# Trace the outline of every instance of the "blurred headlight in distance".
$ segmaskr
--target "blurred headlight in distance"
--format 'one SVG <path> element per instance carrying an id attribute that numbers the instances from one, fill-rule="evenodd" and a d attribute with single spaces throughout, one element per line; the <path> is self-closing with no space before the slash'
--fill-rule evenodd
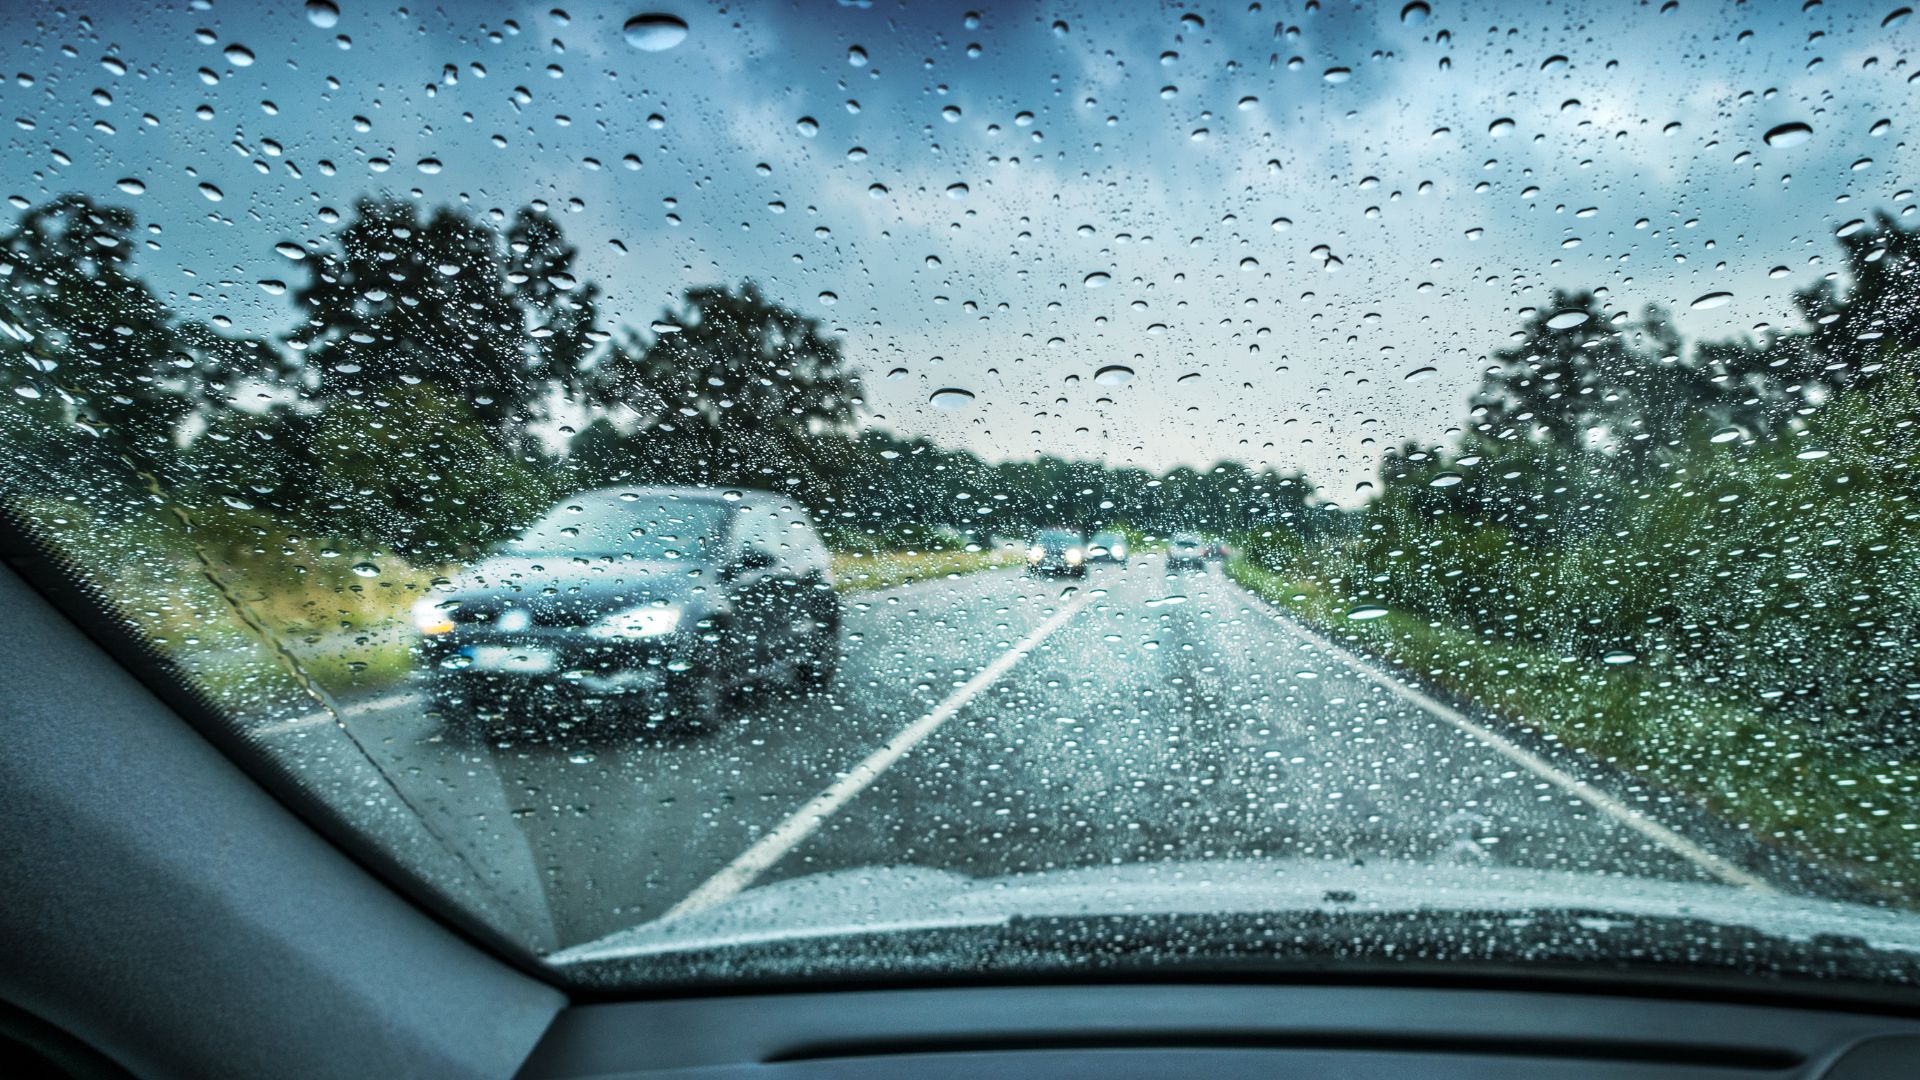
<path id="1" fill-rule="evenodd" d="M 1036 544 L 1028 549 L 1027 556 L 1028 560 L 1032 562 L 1039 562 L 1045 555 L 1045 550 L 1043 546 Z"/>
<path id="2" fill-rule="evenodd" d="M 419 632 L 426 635 L 436 635 L 448 633 L 455 627 L 450 614 L 450 607 L 442 607 L 451 603 L 424 597 L 412 606 L 412 617 L 414 625 Z"/>
<path id="3" fill-rule="evenodd" d="M 1081 548 L 1073 547 L 1065 550 L 1065 560 L 1070 564 L 1076 564 L 1081 562 L 1084 557 L 1084 552 Z"/>
<path id="4" fill-rule="evenodd" d="M 681 617 L 681 609 L 670 607 L 641 607 L 614 613 L 603 618 L 588 628 L 589 635 L 602 639 L 637 639 L 661 636 L 672 632 L 678 627 Z"/>

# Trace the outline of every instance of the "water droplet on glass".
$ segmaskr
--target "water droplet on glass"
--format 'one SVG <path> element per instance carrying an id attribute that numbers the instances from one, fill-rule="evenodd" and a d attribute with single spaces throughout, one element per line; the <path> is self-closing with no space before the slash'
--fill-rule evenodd
<path id="1" fill-rule="evenodd" d="M 140 195 L 146 191 L 146 186 L 143 181 L 135 178 L 126 178 L 118 181 L 115 186 L 123 192 L 130 195 Z"/>
<path id="2" fill-rule="evenodd" d="M 1602 659 L 1603 663 L 1616 666 L 1634 663 L 1638 658 L 1636 654 L 1626 651 L 1617 651 L 1606 654 Z"/>
<path id="3" fill-rule="evenodd" d="M 1773 127 L 1764 134 L 1763 141 L 1769 146 L 1777 148 L 1791 148 L 1805 143 L 1812 137 L 1813 131 L 1808 124 L 1797 122 L 1790 122 Z"/>
<path id="4" fill-rule="evenodd" d="M 1728 427 L 1719 430 L 1710 436 L 1710 442 L 1716 444 L 1722 444 L 1736 441 L 1744 437 L 1744 433 L 1739 428 Z"/>
<path id="5" fill-rule="evenodd" d="M 848 63 L 854 67 L 863 67 L 867 66 L 869 59 L 867 52 L 861 47 L 856 45 L 849 48 L 848 53 Z"/>
<path id="6" fill-rule="evenodd" d="M 1135 373 L 1131 367 L 1116 364 L 1104 366 L 1098 369 L 1094 376 L 1094 380 L 1097 384 L 1109 386 L 1119 386 L 1128 384 L 1133 378 Z"/>
<path id="7" fill-rule="evenodd" d="M 1271 223 L 1271 228 L 1275 231 L 1286 231 L 1292 228 L 1293 224 L 1290 218 L 1282 217 L 1276 217 Z"/>
<path id="8" fill-rule="evenodd" d="M 308 0 L 304 9 L 307 20 L 315 27 L 323 29 L 330 29 L 338 23 L 340 16 L 340 8 L 331 0 Z"/>
<path id="9" fill-rule="evenodd" d="M 830 306 L 838 303 L 838 298 L 837 294 L 830 291 L 823 291 L 819 294 L 818 298 L 821 303 Z"/>
<path id="10" fill-rule="evenodd" d="M 1725 306 L 1733 300 L 1733 293 L 1721 291 L 1708 293 L 1701 296 L 1692 301 L 1690 308 L 1697 310 L 1707 310 Z"/>
<path id="11" fill-rule="evenodd" d="M 417 167 L 422 174 L 432 175 L 440 173 L 444 167 L 438 159 L 429 157 L 421 159 L 417 162 Z"/>
<path id="12" fill-rule="evenodd" d="M 965 198 L 970 192 L 969 186 L 964 183 L 955 183 L 948 186 L 946 193 L 950 198 L 957 199 Z"/>
<path id="13" fill-rule="evenodd" d="M 1349 610 L 1346 615 L 1348 619 L 1358 621 L 1371 620 L 1386 616 L 1389 612 L 1387 608 L 1375 605 L 1359 605 Z"/>
<path id="14" fill-rule="evenodd" d="M 1489 135 L 1494 138 L 1502 138 L 1511 134 L 1515 128 L 1515 121 L 1509 118 L 1500 118 L 1491 123 L 1488 130 Z"/>
<path id="15" fill-rule="evenodd" d="M 1460 474 L 1452 472 L 1441 472 L 1433 477 L 1429 482 L 1428 486 L 1435 488 L 1443 488 L 1457 485 L 1462 482 L 1463 478 Z"/>
<path id="16" fill-rule="evenodd" d="M 930 403 L 937 408 L 948 410 L 957 410 L 970 405 L 975 399 L 976 395 L 972 392 L 961 388 L 947 387 L 935 391 L 929 398 Z"/>
<path id="17" fill-rule="evenodd" d="M 1323 78 L 1326 83 L 1338 85 L 1349 81 L 1352 74 L 1350 69 L 1345 67 L 1329 67 L 1323 74 Z"/>
<path id="18" fill-rule="evenodd" d="M 1407 373 L 1404 377 L 1404 381 L 1411 383 L 1424 381 L 1437 374 L 1437 369 L 1430 366 L 1418 368 Z"/>
<path id="19" fill-rule="evenodd" d="M 1842 238 L 1850 236 L 1862 230 L 1866 223 L 1861 219 L 1853 219 L 1840 226 L 1835 232 L 1835 237 Z"/>
<path id="20" fill-rule="evenodd" d="M 801 117 L 796 124 L 796 128 L 800 134 L 806 137 L 814 137 L 819 129 L 818 122 L 810 117 Z"/>
<path id="21" fill-rule="evenodd" d="M 623 36 L 629 45 L 642 51 L 659 52 L 671 49 L 682 43 L 688 35 L 688 25 L 677 16 L 663 13 L 648 13 L 635 16 L 627 20 L 623 27 Z"/>
<path id="22" fill-rule="evenodd" d="M 224 197 L 224 193 L 217 187 L 208 183 L 203 183 L 199 185 L 199 190 L 202 195 L 210 201 L 221 201 Z"/>
<path id="23" fill-rule="evenodd" d="M 1423 0 L 1414 0 L 1405 5 L 1401 11 L 1400 18 L 1404 25 L 1417 26 L 1425 24 L 1431 13 L 1431 7 Z"/>
<path id="24" fill-rule="evenodd" d="M 1588 321 L 1589 317 L 1588 312 L 1576 310 L 1568 310 L 1553 315 L 1546 322 L 1547 328 L 1553 330 L 1562 330 L 1580 326 Z"/>
<path id="25" fill-rule="evenodd" d="M 370 562 L 362 562 L 352 565 L 351 570 L 355 575 L 365 578 L 372 578 L 380 575 L 380 569 L 377 565 Z"/>
<path id="26" fill-rule="evenodd" d="M 1084 287 L 1091 289 L 1103 287 L 1111 283 L 1111 276 L 1104 272 L 1094 272 L 1086 275 L 1083 281 Z"/>
<path id="27" fill-rule="evenodd" d="M 227 46 L 223 53 L 227 60 L 237 67 L 249 67 L 255 62 L 255 54 L 245 46 L 236 43 Z"/>
<path id="28" fill-rule="evenodd" d="M 282 256 L 291 260 L 298 261 L 304 260 L 307 255 L 306 250 L 298 244 L 290 241 L 285 241 L 275 245 L 275 251 Z"/>

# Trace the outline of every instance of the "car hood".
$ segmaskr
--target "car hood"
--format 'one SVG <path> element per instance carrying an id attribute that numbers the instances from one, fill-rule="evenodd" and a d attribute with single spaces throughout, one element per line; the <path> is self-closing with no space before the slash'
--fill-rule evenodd
<path id="1" fill-rule="evenodd" d="M 719 905 L 654 921 L 552 954 L 547 961 L 563 965 L 847 935 L 1005 926 L 1016 920 L 1128 916 L 1344 915 L 1420 915 L 1575 912 L 1629 924 L 1670 920 L 1749 928 L 1775 939 L 1802 942 L 1846 937 L 1878 949 L 1920 955 L 1920 916 L 1838 901 L 1804 899 L 1723 885 L 1539 870 L 1385 861 L 1352 866 L 1302 859 L 1144 863 L 978 879 L 938 869 L 911 866 L 855 869 L 809 876 L 750 889 Z"/>

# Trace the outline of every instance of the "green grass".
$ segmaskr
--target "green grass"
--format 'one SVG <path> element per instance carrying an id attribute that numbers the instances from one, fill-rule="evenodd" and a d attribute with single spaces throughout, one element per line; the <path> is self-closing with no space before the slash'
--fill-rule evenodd
<path id="1" fill-rule="evenodd" d="M 832 557 L 832 571 L 836 587 L 843 595 L 881 590 L 912 582 L 947 578 L 1021 563 L 1021 552 L 1009 549 L 986 550 L 835 552 Z"/>
<path id="2" fill-rule="evenodd" d="M 1384 658 L 1438 686 L 1667 791 L 1693 800 L 1766 842 L 1796 850 L 1845 873 L 1876 893 L 1909 905 L 1920 904 L 1920 761 L 1892 762 L 1825 741 L 1805 724 L 1764 714 L 1678 669 L 1651 661 L 1612 666 L 1591 658 L 1561 656 L 1533 644 L 1496 639 L 1430 622 L 1401 610 L 1363 622 L 1346 618 L 1347 607 L 1310 579 L 1286 577 L 1238 560 L 1229 567 L 1230 576 L 1251 591 L 1357 650 Z"/>

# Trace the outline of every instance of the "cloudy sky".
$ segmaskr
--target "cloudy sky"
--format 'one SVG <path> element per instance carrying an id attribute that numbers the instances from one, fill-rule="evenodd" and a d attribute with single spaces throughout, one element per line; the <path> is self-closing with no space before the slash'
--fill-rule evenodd
<path id="1" fill-rule="evenodd" d="M 610 319 L 645 328 L 690 284 L 748 279 L 838 331 L 869 387 L 869 422 L 1002 456 L 1051 452 L 1159 467 L 1224 458 L 1303 470 L 1345 502 L 1388 445 L 1447 434 L 1492 350 L 1556 288 L 1603 288 L 1610 307 L 1673 306 L 1688 335 L 1730 335 L 1793 322 L 1789 294 L 1835 269 L 1834 231 L 1852 219 L 1912 210 L 1915 21 L 1896 3 L 1321 3 L 760 4 L 338 4 L 336 20 L 302 0 L 7 5 L 4 193 L 17 204 L 77 190 L 129 205 L 158 230 L 137 264 L 183 313 L 275 335 L 295 314 L 257 282 L 301 276 L 274 246 L 325 236 L 321 212 L 381 192 L 490 212 L 544 200 L 583 252 L 583 273 L 604 283 Z M 652 11 L 685 21 L 686 39 L 661 52 L 634 47 L 622 26 Z M 935 403 L 949 387 L 973 394 L 957 409 Z M 1134 374 L 1119 386 L 1094 375 L 1116 365 Z M 1807 126 L 1800 139 L 1765 137 L 1790 123 Z M 1696 311 L 1691 302 L 1715 292 L 1732 301 Z"/>

